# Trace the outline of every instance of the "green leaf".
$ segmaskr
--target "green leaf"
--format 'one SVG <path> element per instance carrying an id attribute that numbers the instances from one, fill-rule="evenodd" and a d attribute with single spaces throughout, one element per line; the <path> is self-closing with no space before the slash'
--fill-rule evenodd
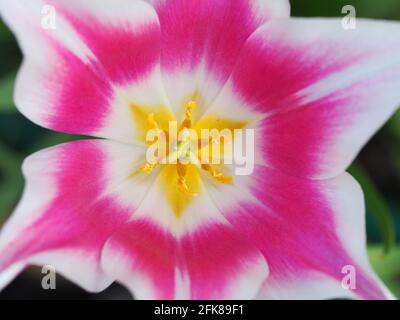
<path id="1" fill-rule="evenodd" d="M 43 136 L 40 140 L 33 144 L 31 148 L 29 148 L 30 152 L 36 152 L 36 151 L 51 147 L 68 142 L 69 142 L 82 139 L 86 139 L 86 137 L 84 136 L 79 136 L 67 134 L 56 132 L 50 132 L 47 134 Z M 90 138 L 88 139 L 94 139 L 92 138 L 88 137 Z"/>
<path id="2" fill-rule="evenodd" d="M 23 178 L 19 173 L 18 175 L 6 178 L 2 180 L 2 183 L 0 183 L 0 223 L 7 218 L 11 211 L 15 206 L 22 192 L 23 186 Z"/>
<path id="3" fill-rule="evenodd" d="M 379 227 L 384 245 L 383 249 L 385 254 L 388 254 L 395 245 L 396 241 L 396 229 L 393 217 L 390 210 L 383 197 L 378 190 L 368 174 L 360 164 L 354 163 L 349 170 L 349 171 L 358 181 L 362 187 L 365 195 L 366 203 L 369 212 L 373 215 L 377 222 Z"/>
<path id="4" fill-rule="evenodd" d="M 353 0 L 354 5 L 357 11 L 359 16 L 365 17 L 378 18 L 399 18 L 398 12 L 399 14 L 400 4 L 398 0 L 380 0 L 379 2 L 375 0 Z"/>
<path id="5" fill-rule="evenodd" d="M 0 169 L 5 175 L 10 176 L 15 174 L 19 172 L 22 160 L 22 157 L 0 141 Z"/>
<path id="6" fill-rule="evenodd" d="M 7 75 L 7 76 L 0 78 L 0 113 L 8 112 L 12 112 L 16 111 L 16 107 L 15 109 L 13 99 L 14 85 L 16 76 L 16 72 L 11 73 Z"/>
<path id="7" fill-rule="evenodd" d="M 13 40 L 13 36 L 9 29 L 6 27 L 2 21 L 0 21 L 0 43 L 4 44 L 9 42 Z"/>
<path id="8" fill-rule="evenodd" d="M 387 124 L 386 127 L 387 131 L 388 129 L 390 134 L 394 139 L 396 139 L 399 144 L 400 144 L 400 109 L 390 120 Z"/>
<path id="9" fill-rule="evenodd" d="M 387 135 L 387 139 L 389 146 L 390 157 L 393 164 L 394 168 L 398 177 L 400 177 L 400 109 L 389 121 L 385 127 L 383 132 Z"/>
<path id="10" fill-rule="evenodd" d="M 0 181 L 0 222 L 8 215 L 17 202 L 22 190 L 23 184 L 23 179 L 22 174 L 20 169 L 22 160 L 22 158 L 12 150 L 5 145 L 0 142 L 0 171 L 3 177 Z"/>
<path id="11" fill-rule="evenodd" d="M 400 148 L 397 146 L 392 146 L 390 150 L 391 152 L 391 157 L 394 164 L 394 168 L 398 177 L 400 177 Z"/>
<path id="12" fill-rule="evenodd" d="M 399 18 L 400 4 L 398 0 L 382 0 L 378 1 L 374 0 L 343 0 L 327 1 L 305 0 L 293 0 L 291 2 L 292 14 L 296 16 L 330 16 L 343 17 L 342 8 L 346 5 L 353 5 L 356 10 L 357 17 L 366 17 L 378 19 L 388 18 L 393 19 Z"/>
<path id="13" fill-rule="evenodd" d="M 383 247 L 374 245 L 368 247 L 368 253 L 370 260 L 372 266 L 375 271 L 382 280 L 388 287 L 397 298 L 400 298 L 400 247 L 393 248 L 389 254 L 385 255 L 382 254 Z"/>

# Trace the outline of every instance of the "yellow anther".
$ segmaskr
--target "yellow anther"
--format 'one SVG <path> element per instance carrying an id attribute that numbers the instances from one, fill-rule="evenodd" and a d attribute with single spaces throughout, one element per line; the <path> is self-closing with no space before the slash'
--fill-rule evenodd
<path id="1" fill-rule="evenodd" d="M 216 180 L 222 183 L 226 184 L 230 184 L 234 181 L 233 180 L 232 176 L 225 176 L 219 173 L 215 175 L 213 175 Z"/>
<path id="2" fill-rule="evenodd" d="M 197 103 L 193 100 L 189 101 L 186 105 L 186 109 L 187 115 L 189 112 L 189 116 L 191 116 L 191 114 L 196 107 L 197 107 Z"/>
<path id="3" fill-rule="evenodd" d="M 144 165 L 140 170 L 141 171 L 147 174 L 153 173 L 152 172 L 155 168 L 157 165 L 157 163 L 152 164 L 148 163 Z"/>
<path id="4" fill-rule="evenodd" d="M 192 100 L 185 105 L 185 117 L 179 130 L 179 138 L 174 148 L 162 156 L 154 163 L 148 162 L 141 167 L 138 172 L 146 173 L 150 175 L 158 165 L 164 164 L 164 160 L 169 160 L 165 163 L 176 165 L 177 180 L 175 180 L 177 193 L 174 197 L 176 204 L 187 201 L 189 197 L 197 196 L 197 193 L 193 193 L 191 189 L 200 190 L 197 183 L 190 170 L 194 169 L 193 167 L 206 171 L 212 178 L 221 183 L 226 184 L 231 184 L 234 179 L 230 176 L 226 176 L 221 172 L 207 164 L 201 164 L 196 148 L 199 142 L 193 136 L 191 131 L 193 119 L 193 113 L 197 106 L 196 101 Z M 156 119 L 155 113 L 152 112 L 147 114 L 147 120 L 149 129 L 163 130 Z M 212 144 L 219 143 L 218 139 L 206 141 Z M 166 143 L 175 143 L 175 140 Z M 167 182 L 170 183 L 170 177 Z"/>
<path id="5" fill-rule="evenodd" d="M 187 166 L 182 164 L 178 162 L 177 166 L 178 180 L 178 190 L 180 191 L 184 194 L 191 197 L 196 196 L 198 195 L 194 193 L 191 193 L 188 184 L 187 186 L 186 177 L 185 179 L 187 172 Z"/>
<path id="6" fill-rule="evenodd" d="M 150 128 L 154 129 L 158 129 L 160 128 L 159 125 L 155 119 L 155 117 L 154 113 L 150 113 L 147 118 Z"/>
<path id="7" fill-rule="evenodd" d="M 192 100 L 188 102 L 185 107 L 185 118 L 182 124 L 182 128 L 190 128 L 192 124 L 192 118 L 193 112 L 197 106 L 197 103 L 194 101 Z"/>
<path id="8" fill-rule="evenodd" d="M 181 163 L 178 162 L 177 167 L 176 167 L 179 178 L 184 178 L 186 176 L 187 172 L 187 167 Z"/>
<path id="9" fill-rule="evenodd" d="M 218 181 L 225 184 L 230 184 L 233 182 L 233 178 L 230 176 L 226 176 L 224 175 L 220 172 L 214 169 L 209 165 L 207 164 L 203 164 L 201 167 L 202 169 L 206 171 L 214 178 Z"/>
<path id="10" fill-rule="evenodd" d="M 192 196 L 191 195 L 191 194 L 189 190 L 189 188 L 186 182 L 185 178 L 181 178 L 181 176 L 178 180 L 178 187 L 179 191 L 186 195 Z"/>

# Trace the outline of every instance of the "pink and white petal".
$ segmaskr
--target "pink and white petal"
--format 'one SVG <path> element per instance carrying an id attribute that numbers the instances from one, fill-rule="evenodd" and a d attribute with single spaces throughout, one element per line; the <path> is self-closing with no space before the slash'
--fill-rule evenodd
<path id="1" fill-rule="evenodd" d="M 290 11 L 289 1 L 249 0 L 201 0 L 152 0 L 151 2 L 154 6 L 159 16 L 162 34 L 162 50 L 161 61 L 164 81 L 167 93 L 171 104 L 178 114 L 182 111 L 184 104 L 194 97 L 199 101 L 199 107 L 197 113 L 200 114 L 213 99 L 221 88 L 231 73 L 241 49 L 246 40 L 259 26 L 273 17 L 289 17 Z"/>
<path id="2" fill-rule="evenodd" d="M 246 43 L 233 73 L 222 92 L 210 108 L 210 112 L 217 112 L 220 108 L 227 116 L 244 107 L 265 119 L 252 124 L 258 127 L 258 149 L 263 151 L 258 155 L 267 165 L 293 175 L 316 178 L 328 178 L 336 176 L 345 170 L 368 140 L 389 118 L 400 104 L 400 29 L 400 24 L 393 22 L 382 22 L 357 19 L 357 30 L 343 30 L 340 19 L 275 19 L 258 30 Z"/>
<path id="3" fill-rule="evenodd" d="M 222 217 L 206 194 L 199 195 L 185 210 L 182 217 L 178 219 L 171 210 L 156 182 L 144 201 L 134 214 L 130 222 L 122 226 L 108 241 L 103 252 L 102 265 L 105 272 L 127 286 L 137 299 L 250 299 L 256 296 L 268 274 L 268 267 L 264 258 L 257 248 L 236 232 Z"/>
<path id="4" fill-rule="evenodd" d="M 114 1 L 104 0 L 94 2 L 89 0 L 84 1 L 78 0 L 49 0 L 61 17 L 66 20 L 93 54 L 99 63 L 104 75 L 115 84 L 122 85 L 130 84 L 139 78 L 142 78 L 158 64 L 160 53 L 160 27 L 156 12 L 151 6 L 142 1 L 132 1 L 118 0 Z"/>
<path id="5" fill-rule="evenodd" d="M 365 219 L 364 199 L 361 188 L 353 178 L 347 173 L 333 179 L 320 181 L 296 178 L 259 165 L 252 177 L 236 177 L 234 186 L 224 190 L 219 188 L 210 188 L 210 195 L 228 221 L 251 241 L 257 245 L 267 260 L 270 270 L 270 274 L 258 298 L 298 299 L 303 298 L 318 299 L 348 297 L 354 297 L 366 299 L 379 299 L 392 298 L 373 272 L 369 264 L 366 252 Z M 356 288 L 347 290 L 340 285 L 347 274 L 346 266 L 354 267 Z"/>
<path id="6" fill-rule="evenodd" d="M 345 289 L 340 282 L 328 277 L 324 274 L 313 271 L 315 272 L 304 273 L 302 279 L 296 278 L 288 278 L 283 281 L 278 280 L 274 281 L 272 278 L 270 282 L 266 283 L 256 299 L 261 300 L 321 300 L 344 299 L 359 299 L 352 290 Z M 365 298 L 368 299 L 376 299 L 380 300 L 387 299 L 394 299 L 394 296 L 382 285 L 380 280 L 377 277 L 375 280 L 379 285 L 382 295 L 379 297 L 375 295 Z M 344 271 L 348 272 L 351 269 L 345 269 Z M 343 278 L 347 274 L 343 273 Z"/>
<path id="7" fill-rule="evenodd" d="M 70 133 L 90 135 L 111 138 L 127 142 L 135 139 L 135 126 L 131 112 L 131 104 L 156 105 L 167 105 L 163 88 L 159 64 L 160 48 L 160 30 L 157 14 L 149 4 L 139 1 L 102 1 L 94 4 L 90 1 L 64 1 L 18 0 L 12 2 L 0 1 L 0 11 L 4 19 L 15 33 L 22 48 L 25 59 L 17 80 L 15 98 L 17 106 L 23 114 L 38 124 L 54 130 Z M 54 30 L 48 23 L 54 11 Z"/>
<path id="8" fill-rule="evenodd" d="M 308 274 L 304 272 L 302 279 L 296 278 L 288 278 L 283 281 L 279 280 L 272 280 L 266 283 L 256 299 L 261 300 L 321 300 L 344 299 L 360 299 L 351 289 L 347 289 L 338 281 L 328 277 L 324 274 L 319 273 L 314 271 Z M 391 300 L 395 298 L 391 292 L 382 284 L 381 280 L 375 277 L 375 280 L 382 294 L 380 295 L 373 294 L 364 298 L 368 300 L 376 299 L 377 300 Z M 347 272 L 351 269 L 344 269 Z M 343 277 L 347 274 L 344 272 Z"/>
<path id="9" fill-rule="evenodd" d="M 102 248 L 109 236 L 128 219 L 146 193 L 151 183 L 151 179 L 136 178 L 131 175 L 138 169 L 146 151 L 142 148 L 97 140 L 87 140 L 65 144 L 39 152 L 27 158 L 23 166 L 23 171 L 26 178 L 26 187 L 21 201 L 13 214 L 0 233 L 0 282 L 4 285 L 9 281 L 22 269 L 29 264 L 52 264 L 58 272 L 89 291 L 101 291 L 115 280 L 104 274 L 99 263 Z"/>
<path id="10" fill-rule="evenodd" d="M 21 263 L 13 265 L 12 266 L 6 269 L 0 273 L 0 291 L 2 290 L 16 277 L 24 270 L 26 266 L 25 267 L 24 263 Z"/>

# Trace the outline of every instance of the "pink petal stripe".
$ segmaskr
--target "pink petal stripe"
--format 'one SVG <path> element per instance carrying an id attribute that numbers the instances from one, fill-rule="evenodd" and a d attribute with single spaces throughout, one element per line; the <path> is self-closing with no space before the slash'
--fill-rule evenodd
<path id="1" fill-rule="evenodd" d="M 68 133 L 110 138 L 120 141 L 136 143 L 134 132 L 135 125 L 130 116 L 130 103 L 134 102 L 146 104 L 166 105 L 159 97 L 163 92 L 159 67 L 160 45 L 160 31 L 158 17 L 153 7 L 143 1 L 102 1 L 95 5 L 85 1 L 65 0 L 50 1 L 34 0 L 29 1 L 17 0 L 9 4 L 0 1 L 1 14 L 5 21 L 15 33 L 24 55 L 24 61 L 17 80 L 15 94 L 16 105 L 23 114 L 36 123 L 47 128 Z M 55 29 L 42 27 L 44 18 L 41 12 L 45 4 L 54 6 L 56 17 Z"/>
<path id="2" fill-rule="evenodd" d="M 220 208 L 231 224 L 241 232 L 252 242 L 258 246 L 264 255 L 270 268 L 270 276 L 265 285 L 268 286 L 269 280 L 273 283 L 296 283 L 290 279 L 306 280 L 309 275 L 314 273 L 323 274 L 339 282 L 343 280 L 342 268 L 347 265 L 355 266 L 357 273 L 357 289 L 353 292 L 360 297 L 368 299 L 381 299 L 387 297 L 380 285 L 365 265 L 366 261 L 361 261 L 350 252 L 347 243 L 357 242 L 357 255 L 365 252 L 365 230 L 360 230 L 363 226 L 363 209 L 361 192 L 354 187 L 354 181 L 341 183 L 339 188 L 335 186 L 337 181 L 319 181 L 305 180 L 285 175 L 273 170 L 262 167 L 258 167 L 254 175 L 254 182 L 252 186 L 252 193 L 258 201 L 243 201 L 234 206 Z M 353 226 L 351 234 L 340 234 L 339 230 L 346 229 L 343 224 L 352 223 L 355 219 L 349 215 L 361 216 Z M 221 200 L 222 194 L 212 192 L 212 198 L 222 207 Z M 339 189 L 344 194 L 348 193 L 348 199 L 341 199 L 338 195 Z M 347 210 L 339 214 L 336 210 Z M 234 198 L 233 194 L 228 198 Z"/>
<path id="3" fill-rule="evenodd" d="M 398 88 L 400 84 L 400 29 L 399 24 L 387 22 L 373 22 L 360 19 L 356 30 L 350 32 L 340 29 L 340 21 L 332 19 L 282 19 L 272 21 L 261 28 L 246 42 L 228 84 L 221 94 L 222 96 L 233 95 L 235 101 L 253 111 L 264 114 L 265 120 L 261 125 L 260 139 L 263 158 L 268 165 L 292 175 L 317 178 L 328 178 L 336 176 L 346 169 L 366 142 L 384 123 L 393 113 L 400 103 L 400 94 Z M 380 42 L 379 47 L 371 44 Z"/>
<path id="4" fill-rule="evenodd" d="M 156 8 L 159 15 L 163 37 L 163 67 L 170 71 L 187 66 L 194 68 L 204 61 L 210 69 L 218 67 L 218 73 L 223 79 L 230 72 L 242 45 L 247 38 L 263 20 L 258 18 L 252 7 L 255 1 L 243 0 L 232 1 L 222 0 L 217 3 L 213 0 L 196 1 L 192 0 L 171 0 L 161 2 Z"/>
<path id="5" fill-rule="evenodd" d="M 321 101 L 310 103 L 298 109 L 294 109 L 278 113 L 270 117 L 261 123 L 258 133 L 260 136 L 260 153 L 269 165 L 290 174 L 311 177 L 320 175 L 325 166 L 324 157 L 329 157 L 329 151 L 327 147 L 335 144 L 338 136 L 347 125 L 351 124 L 352 120 L 343 118 L 342 109 L 343 106 L 350 103 L 351 98 L 347 96 L 340 98 L 336 98 L 329 97 Z M 339 156 L 339 154 L 331 155 L 331 160 Z"/>
<path id="6" fill-rule="evenodd" d="M 215 97 L 231 73 L 236 62 L 242 47 L 246 40 L 258 27 L 278 12 L 274 11 L 280 4 L 262 0 L 218 0 L 204 0 L 200 1 L 194 0 L 152 0 L 159 17 L 162 35 L 161 64 L 163 73 L 164 83 L 171 105 L 179 113 L 183 104 L 194 95 L 198 97 L 199 103 L 198 113 L 201 114 Z M 280 8 L 279 14 L 288 9 L 284 0 L 286 6 Z"/>
<path id="7" fill-rule="evenodd" d="M 113 83 L 121 85 L 127 85 L 135 83 L 139 79 L 146 78 L 154 67 L 158 64 L 160 56 L 160 27 L 157 19 L 146 21 L 140 24 L 134 25 L 128 21 L 115 21 L 112 25 L 102 21 L 90 14 L 82 15 L 78 12 L 71 12 L 61 6 L 59 10 L 64 17 L 69 21 L 94 55 L 96 59 L 93 63 L 99 62 L 98 68 L 104 71 L 103 75 Z"/>
<path id="8" fill-rule="evenodd" d="M 124 224 L 108 241 L 103 252 L 103 268 L 106 272 L 135 290 L 136 298 L 143 296 L 146 298 L 165 299 L 173 299 L 175 282 L 174 275 L 175 253 L 177 249 L 175 239 L 168 233 L 157 227 L 145 221 L 137 221 Z M 148 293 L 146 287 L 141 287 L 138 282 L 128 283 L 132 273 L 140 273 L 139 278 L 145 278 L 150 277 L 152 292 Z"/>
<path id="9" fill-rule="evenodd" d="M 181 240 L 182 253 L 185 258 L 192 291 L 191 296 L 192 299 L 232 299 L 236 297 L 246 297 L 251 298 L 252 288 L 246 286 L 242 287 L 233 285 L 239 280 L 242 272 L 250 284 L 252 282 L 251 275 L 247 273 L 262 261 L 262 272 L 266 277 L 266 264 L 257 249 L 238 234 L 230 227 L 216 224 L 204 227 L 193 234 L 189 234 Z M 240 292 L 240 290 L 249 290 L 250 292 Z"/>
<path id="10" fill-rule="evenodd" d="M 77 141 L 45 151 L 31 157 L 25 164 L 25 172 L 29 172 L 27 193 L 23 199 L 17 211 L 6 225 L 1 237 L 0 272 L 21 261 L 27 262 L 32 256 L 48 252 L 74 251 L 82 255 L 82 261 L 87 261 L 92 267 L 91 274 L 85 275 L 89 279 L 95 274 L 103 275 L 99 263 L 101 251 L 106 240 L 119 226 L 127 220 L 132 212 L 130 208 L 122 207 L 116 200 L 109 196 L 103 196 L 106 178 L 105 164 L 108 160 L 108 156 L 104 151 L 105 142 L 97 141 Z M 35 171 L 47 170 L 54 182 L 54 186 L 45 186 L 54 191 L 55 195 L 50 202 L 41 205 L 41 212 L 31 211 L 40 209 L 34 204 L 38 202 L 38 193 L 46 191 L 35 190 L 38 181 L 33 180 L 39 178 L 32 175 Z M 67 253 L 65 257 L 57 259 L 57 264 L 61 265 L 69 259 Z M 72 269 L 70 274 L 65 275 L 73 280 L 75 276 Z"/>
<path id="11" fill-rule="evenodd" d="M 335 51 L 322 48 L 318 48 L 318 43 L 294 46 L 287 45 L 273 30 L 269 30 L 269 24 L 260 29 L 246 42 L 231 78 L 234 90 L 247 103 L 248 107 L 260 112 L 272 114 L 296 107 L 300 104 L 301 97 L 295 95 L 303 89 L 338 71 L 350 66 L 356 58 L 350 55 L 346 60 L 340 61 L 334 60 Z M 310 56 L 309 52 L 320 52 Z"/>
<path id="12" fill-rule="evenodd" d="M 81 64 L 73 58 L 66 59 L 69 72 L 66 76 L 60 75 L 59 79 L 65 79 L 64 85 L 61 89 L 61 97 L 56 107 L 58 111 L 51 121 L 51 127 L 58 131 L 71 133 L 82 132 L 82 128 L 86 128 L 91 131 L 84 134 L 94 134 L 106 125 L 107 117 L 114 111 L 110 109 L 114 93 L 112 89 L 113 85 L 133 85 L 140 80 L 146 79 L 154 68 L 158 65 L 160 53 L 160 28 L 156 15 L 152 16 L 150 9 L 146 7 L 145 13 L 152 17 L 140 23 L 134 20 L 130 21 L 122 18 L 112 22 L 102 21 L 92 12 L 77 12 L 68 7 L 68 5 L 55 3 L 58 13 L 68 21 L 93 55 L 89 64 Z M 80 68 L 73 68 L 77 63 Z M 91 119 L 81 124 L 84 119 Z M 144 8 L 137 6 L 138 11 Z M 127 108 L 130 106 L 118 106 Z M 132 6 L 131 11 L 136 7 Z M 83 120 L 76 121 L 77 118 Z"/>
<path id="13" fill-rule="evenodd" d="M 107 117 L 110 112 L 110 104 L 114 94 L 110 83 L 95 70 L 91 66 L 86 64 L 66 49 L 59 46 L 53 42 L 58 57 L 51 62 L 51 67 L 41 72 L 46 72 L 41 80 L 48 84 L 51 83 L 58 83 L 58 86 L 50 85 L 46 85 L 47 93 L 53 104 L 54 111 L 48 116 L 45 122 L 49 128 L 57 131 L 74 134 L 77 133 L 89 135 L 95 135 L 97 131 L 104 127 Z"/>
<path id="14" fill-rule="evenodd" d="M 130 288 L 138 298 L 173 299 L 181 298 L 190 299 L 229 299 L 241 297 L 252 298 L 258 290 L 260 285 L 266 277 L 267 267 L 260 253 L 228 226 L 218 223 L 202 226 L 198 230 L 188 234 L 179 239 L 155 224 L 144 219 L 137 219 L 125 225 L 111 237 L 106 246 L 103 255 L 103 268 L 111 275 L 115 277 Z"/>

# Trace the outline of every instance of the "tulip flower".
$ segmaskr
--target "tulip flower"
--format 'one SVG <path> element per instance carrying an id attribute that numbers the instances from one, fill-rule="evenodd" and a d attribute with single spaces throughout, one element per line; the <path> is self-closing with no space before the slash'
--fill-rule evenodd
<path id="1" fill-rule="evenodd" d="M 341 18 L 290 18 L 289 1 L 282 0 L 0 0 L 0 14 L 17 38 L 25 57 L 16 82 L 15 101 L 19 111 L 36 124 L 55 131 L 92 137 L 43 150 L 27 158 L 23 165 L 26 186 L 21 201 L 0 233 L 0 286 L 4 286 L 29 265 L 53 265 L 58 273 L 90 292 L 100 292 L 116 281 L 125 285 L 137 299 L 320 299 L 346 297 L 364 299 L 383 299 L 392 297 L 370 267 L 366 253 L 365 210 L 362 190 L 356 181 L 345 171 L 369 139 L 393 114 L 400 103 L 400 23 L 358 19 L 355 29 L 344 29 Z M 236 175 L 236 164 L 197 163 L 191 153 L 187 163 L 180 162 L 178 155 L 187 155 L 177 144 L 176 153 L 163 154 L 178 160 L 174 164 L 147 161 L 147 132 L 152 128 L 168 134 L 170 122 L 178 123 L 178 130 L 225 129 L 230 131 L 249 129 L 254 131 L 254 170 L 248 175 Z"/>

